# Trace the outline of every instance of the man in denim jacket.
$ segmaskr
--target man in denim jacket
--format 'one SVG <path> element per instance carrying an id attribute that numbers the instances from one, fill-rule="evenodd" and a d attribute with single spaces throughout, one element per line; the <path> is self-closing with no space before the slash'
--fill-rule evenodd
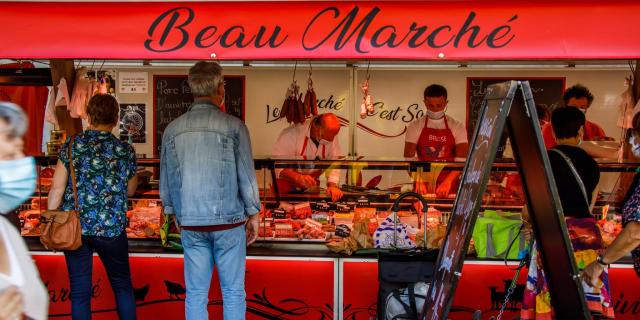
<path id="1" fill-rule="evenodd" d="M 224 84 L 221 67 L 217 63 L 200 61 L 189 70 L 188 82 L 195 100 L 188 112 L 171 122 L 164 131 L 161 153 L 160 192 L 166 214 L 175 214 L 181 229 L 182 242 L 184 249 L 184 267 L 186 286 L 185 314 L 187 320 L 208 319 L 208 294 L 214 263 L 217 265 L 223 299 L 224 319 L 245 319 L 246 307 L 244 285 L 246 247 L 257 239 L 260 204 L 248 129 L 242 121 L 222 111 L 219 106 L 224 100 Z"/>

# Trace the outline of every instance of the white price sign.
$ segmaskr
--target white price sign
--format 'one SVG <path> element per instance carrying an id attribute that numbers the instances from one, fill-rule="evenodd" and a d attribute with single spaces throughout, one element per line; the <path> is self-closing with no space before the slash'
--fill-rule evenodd
<path id="1" fill-rule="evenodd" d="M 119 72 L 119 93 L 137 93 L 146 94 L 148 91 L 148 72 Z"/>

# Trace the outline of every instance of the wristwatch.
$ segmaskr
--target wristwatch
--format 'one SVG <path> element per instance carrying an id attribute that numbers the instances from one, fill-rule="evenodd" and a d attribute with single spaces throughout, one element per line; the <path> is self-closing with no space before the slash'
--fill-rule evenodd
<path id="1" fill-rule="evenodd" d="M 604 262 L 603 254 L 602 256 L 601 254 L 597 256 L 596 262 L 602 266 L 604 267 L 608 267 L 610 265 Z"/>

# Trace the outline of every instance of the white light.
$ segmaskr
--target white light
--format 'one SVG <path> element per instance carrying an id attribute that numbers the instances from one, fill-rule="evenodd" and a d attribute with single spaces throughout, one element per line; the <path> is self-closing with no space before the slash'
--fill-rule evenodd
<path id="1" fill-rule="evenodd" d="M 210 58 L 212 59 L 216 59 L 217 58 L 217 54 L 215 53 L 211 53 Z"/>
<path id="2" fill-rule="evenodd" d="M 443 52 L 439 52 L 441 53 L 438 53 L 438 58 L 442 59 L 443 57 L 444 59 L 445 55 Z"/>

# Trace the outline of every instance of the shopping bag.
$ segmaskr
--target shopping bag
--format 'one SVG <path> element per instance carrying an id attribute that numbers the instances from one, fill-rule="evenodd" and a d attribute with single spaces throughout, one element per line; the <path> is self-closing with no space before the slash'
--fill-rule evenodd
<path id="1" fill-rule="evenodd" d="M 505 257 L 509 259 L 518 259 L 520 254 L 526 247 L 526 240 L 520 230 L 522 223 L 521 217 L 518 213 L 502 212 L 491 210 L 485 210 L 482 215 L 478 217 L 473 232 L 472 236 L 478 258 L 485 258 L 504 259 Z M 509 245 L 513 243 L 509 249 Z"/>
<path id="2" fill-rule="evenodd" d="M 161 242 L 163 247 L 168 249 L 179 250 L 183 250 L 183 247 L 181 243 L 181 236 L 175 222 L 176 217 L 175 215 L 163 214 L 162 217 L 163 222 L 160 231 Z"/>

